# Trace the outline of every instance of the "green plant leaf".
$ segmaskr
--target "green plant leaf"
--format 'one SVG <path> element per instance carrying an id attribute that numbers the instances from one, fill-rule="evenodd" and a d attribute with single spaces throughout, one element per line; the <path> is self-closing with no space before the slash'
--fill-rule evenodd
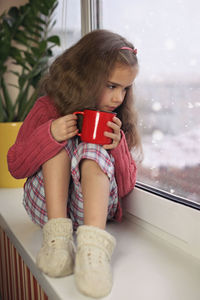
<path id="1" fill-rule="evenodd" d="M 33 45 L 37 46 L 39 44 L 40 40 L 41 39 L 37 39 L 39 38 L 37 37 L 32 36 L 34 35 L 30 36 L 27 35 L 27 40 L 29 44 L 29 48 L 32 44 L 33 47 Z"/>
<path id="2" fill-rule="evenodd" d="M 21 116 L 21 120 L 23 121 L 26 117 L 28 113 L 33 106 L 36 100 L 37 100 L 38 94 L 36 89 L 32 94 L 28 101 L 27 101 L 25 106 L 24 104 L 23 110 Z"/>
<path id="3" fill-rule="evenodd" d="M 47 41 L 46 40 L 42 40 L 39 44 L 39 48 L 41 52 L 41 54 L 44 53 L 47 46 Z"/>
<path id="4" fill-rule="evenodd" d="M 2 64 L 3 65 L 7 59 L 9 55 L 11 47 L 9 40 L 5 41 L 1 41 L 0 54 L 0 64 Z"/>
<path id="5" fill-rule="evenodd" d="M 28 71 L 30 71 L 30 70 L 26 64 L 25 65 L 24 61 L 20 61 L 16 62 L 13 62 L 13 65 L 21 65 L 19 66 L 24 67 L 22 68 Z"/>
<path id="6" fill-rule="evenodd" d="M 14 114 L 14 108 L 8 91 L 4 80 L 2 77 L 1 82 L 2 91 L 6 107 L 8 116 L 8 121 L 12 121 Z"/>
<path id="7" fill-rule="evenodd" d="M 45 51 L 47 46 L 47 42 L 44 40 L 40 42 L 39 43 L 37 48 L 35 47 L 31 47 L 31 49 L 35 56 L 39 58 L 40 56 L 44 54 Z"/>
<path id="8" fill-rule="evenodd" d="M 30 55 L 32 54 L 26 51 L 24 51 L 24 53 L 26 60 L 30 65 L 31 67 L 35 67 L 34 66 L 36 62 L 33 56 L 34 55 Z"/>
<path id="9" fill-rule="evenodd" d="M 9 84 L 9 86 L 16 87 L 14 88 L 19 89 L 19 86 L 14 84 Z"/>
<path id="10" fill-rule="evenodd" d="M 49 42 L 51 42 L 59 46 L 60 46 L 60 40 L 58 36 L 54 35 L 55 36 L 51 36 L 46 40 Z"/>
<path id="11" fill-rule="evenodd" d="M 41 74 L 43 74 L 41 72 L 37 74 L 37 75 L 32 78 L 31 83 L 32 87 L 35 89 L 37 89 L 38 84 L 41 78 Z"/>
<path id="12" fill-rule="evenodd" d="M 52 21 L 54 22 L 50 22 L 49 27 L 50 32 L 51 31 L 55 25 L 56 24 L 56 20 Z"/>
<path id="13" fill-rule="evenodd" d="M 17 20 L 19 16 L 19 9 L 16 7 L 11 7 L 8 12 L 8 14 L 13 20 Z"/>
<path id="14" fill-rule="evenodd" d="M 35 20 L 36 22 L 42 24 L 42 25 L 46 25 L 46 23 L 42 18 L 38 17 L 36 17 Z"/>
<path id="15" fill-rule="evenodd" d="M 6 115 L 5 110 L 3 103 L 3 100 L 0 92 L 0 122 L 4 122 L 6 118 L 5 119 Z"/>
<path id="16" fill-rule="evenodd" d="M 26 27 L 27 33 L 29 33 L 30 35 L 27 34 L 27 37 L 31 39 L 33 39 L 32 37 L 36 36 L 34 37 L 41 39 L 42 35 L 40 32 L 43 30 L 39 30 L 35 27 L 37 26 L 33 26 L 30 28 Z"/>
<path id="17" fill-rule="evenodd" d="M 23 32 L 18 31 L 15 36 L 14 40 L 22 44 L 22 45 L 29 46 L 27 39 L 27 37 L 25 33 Z"/>
<path id="18" fill-rule="evenodd" d="M 27 81 L 27 76 L 25 74 L 21 74 L 23 75 L 19 76 L 18 82 L 20 90 L 21 92 L 24 86 L 26 81 Z"/>
<path id="19" fill-rule="evenodd" d="M 28 71 L 29 71 L 29 68 L 27 66 L 25 60 L 24 62 L 24 58 L 23 58 L 21 53 L 23 53 L 23 51 L 18 49 L 14 47 L 11 47 L 10 51 L 10 55 L 15 61 L 14 60 L 13 64 L 17 64 L 21 66 Z"/>
<path id="20" fill-rule="evenodd" d="M 47 49 L 47 56 L 49 57 L 53 56 L 53 53 L 51 49 L 52 48 L 55 46 L 53 45 Z"/>
<path id="21" fill-rule="evenodd" d="M 13 5 L 8 12 L 3 13 L 0 17 L 0 77 L 1 89 L 2 91 L 0 95 L 0 120 L 11 121 L 17 120 L 22 121 L 28 113 L 37 98 L 37 86 L 41 77 L 48 67 L 48 60 L 52 55 L 52 47 L 60 45 L 59 36 L 48 36 L 49 30 L 55 25 L 55 21 L 53 19 L 53 12 L 58 4 L 58 0 L 29 0 L 29 2 L 16 8 Z M 5 83 L 4 79 L 4 75 L 7 71 L 15 75 L 18 80 L 18 84 L 13 84 Z M 8 92 L 11 85 L 18 89 L 17 97 L 12 102 Z M 20 67 L 18 72 L 14 67 L 12 70 L 12 64 Z M 9 69 L 7 69 L 7 61 L 11 58 L 11 64 L 9 65 Z M 33 88 L 33 92 L 30 96 L 30 92 Z"/>
<path id="22" fill-rule="evenodd" d="M 19 49 L 15 47 L 11 47 L 10 50 L 10 56 L 17 61 L 19 61 L 23 59 L 21 54 L 21 50 L 19 50 Z"/>
<path id="23" fill-rule="evenodd" d="M 30 86 L 27 84 L 25 88 L 20 89 L 20 91 L 16 100 L 16 104 L 15 109 L 18 105 L 18 108 L 17 115 L 19 119 L 21 119 L 21 115 L 22 115 L 23 108 L 26 104 L 27 99 Z"/>
<path id="24" fill-rule="evenodd" d="M 0 62 L 0 78 L 4 76 L 2 75 L 7 71 L 7 67 L 2 65 Z"/>
<path id="25" fill-rule="evenodd" d="M 20 73 L 12 70 L 10 70 L 9 73 L 11 73 L 17 76 L 18 78 L 20 75 Z"/>

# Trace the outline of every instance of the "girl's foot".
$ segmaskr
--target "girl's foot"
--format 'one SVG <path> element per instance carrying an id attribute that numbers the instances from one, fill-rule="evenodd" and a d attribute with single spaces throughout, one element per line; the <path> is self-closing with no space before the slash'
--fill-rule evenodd
<path id="1" fill-rule="evenodd" d="M 77 233 L 77 252 L 75 262 L 75 281 L 78 288 L 82 293 L 88 296 L 97 298 L 106 296 L 111 291 L 112 285 L 112 277 L 110 263 L 111 256 L 114 249 L 116 243 L 115 238 L 105 231 L 96 227 L 92 226 L 83 225 L 78 228 Z"/>
<path id="2" fill-rule="evenodd" d="M 74 247 L 72 233 L 72 223 L 70 219 L 64 218 L 54 218 L 56 219 L 51 219 L 44 225 L 43 230 L 43 242 L 42 247 L 39 251 L 36 258 L 36 263 L 39 269 L 48 275 L 52 277 L 60 277 L 68 275 L 73 273 L 74 261 Z"/>

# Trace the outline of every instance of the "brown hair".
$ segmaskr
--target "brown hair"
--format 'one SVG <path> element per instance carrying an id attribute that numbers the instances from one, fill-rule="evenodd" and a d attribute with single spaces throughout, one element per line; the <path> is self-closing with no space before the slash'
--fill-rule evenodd
<path id="1" fill-rule="evenodd" d="M 129 47 L 134 49 L 133 45 L 120 35 L 106 30 L 95 30 L 86 35 L 70 48 L 58 57 L 55 60 L 49 69 L 49 73 L 42 79 L 41 86 L 41 91 L 49 96 L 55 104 L 61 116 L 72 113 L 78 110 L 82 110 L 88 108 L 95 108 L 98 100 L 107 83 L 109 77 L 116 63 L 124 64 L 132 67 L 138 65 L 137 55 L 129 50 L 119 50 L 123 47 Z M 122 129 L 125 134 L 129 148 L 136 147 L 141 146 L 137 126 L 137 114 L 134 107 L 132 88 L 127 91 L 124 101 L 116 111 L 118 116 L 122 122 Z"/>

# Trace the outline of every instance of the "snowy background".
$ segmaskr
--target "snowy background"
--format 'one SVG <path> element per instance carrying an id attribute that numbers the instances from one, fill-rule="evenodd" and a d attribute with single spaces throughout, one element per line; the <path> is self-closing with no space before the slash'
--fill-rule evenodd
<path id="1" fill-rule="evenodd" d="M 179 79 L 188 81 L 191 76 L 199 79 L 200 59 L 200 46 L 199 42 L 200 38 L 200 4 L 199 0 L 133 0 L 108 0 L 103 2 L 103 27 L 113 30 L 120 33 L 134 43 L 135 47 L 138 48 L 138 55 L 141 67 L 140 74 L 140 80 L 151 80 L 158 81 Z"/>
<path id="2" fill-rule="evenodd" d="M 140 72 L 136 82 L 136 97 L 139 114 L 139 121 L 144 152 L 144 159 L 139 169 L 138 180 L 166 191 L 200 203 L 200 94 L 200 2 L 196 0 L 141 0 L 126 0 L 120 1 L 111 0 L 103 2 L 103 27 L 118 32 L 131 41 L 138 50 L 138 57 L 140 65 Z"/>

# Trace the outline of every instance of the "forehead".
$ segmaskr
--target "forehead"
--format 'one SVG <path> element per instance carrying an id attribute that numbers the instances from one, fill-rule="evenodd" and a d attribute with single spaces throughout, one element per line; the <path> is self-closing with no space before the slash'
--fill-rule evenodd
<path id="1" fill-rule="evenodd" d="M 108 81 L 119 84 L 123 86 L 128 86 L 132 84 L 134 80 L 137 75 L 138 71 L 138 66 L 133 66 L 135 67 L 120 64 L 116 64 L 111 73 L 109 77 L 108 76 Z"/>

